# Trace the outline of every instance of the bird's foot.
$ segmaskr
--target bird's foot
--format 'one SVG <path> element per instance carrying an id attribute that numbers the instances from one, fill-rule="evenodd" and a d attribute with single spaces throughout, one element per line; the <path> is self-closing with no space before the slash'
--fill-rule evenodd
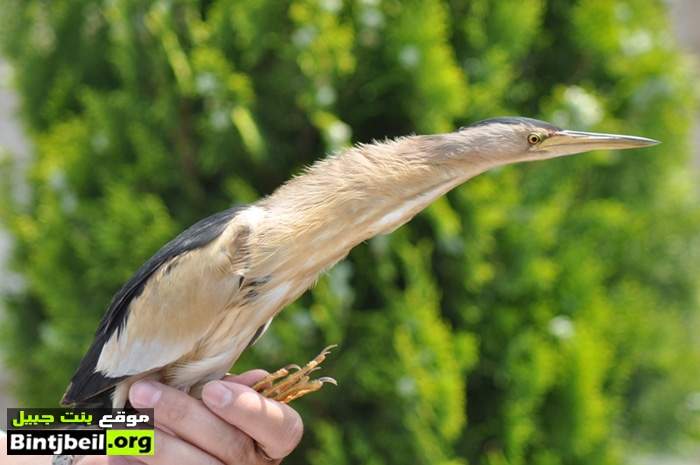
<path id="1" fill-rule="evenodd" d="M 336 345 L 331 345 L 322 350 L 321 353 L 308 363 L 302 368 L 297 365 L 289 365 L 274 372 L 255 384 L 253 388 L 264 396 L 278 401 L 284 403 L 288 403 L 307 394 L 317 391 L 326 383 L 337 385 L 336 379 L 328 377 L 323 377 L 315 379 L 310 379 L 309 375 L 320 368 L 320 364 L 324 361 L 326 357 Z"/>

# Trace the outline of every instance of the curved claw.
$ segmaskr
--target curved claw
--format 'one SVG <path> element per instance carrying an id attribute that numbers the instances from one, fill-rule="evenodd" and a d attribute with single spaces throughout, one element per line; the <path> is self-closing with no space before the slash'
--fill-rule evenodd
<path id="1" fill-rule="evenodd" d="M 323 349 L 321 352 L 322 354 L 326 355 L 330 353 L 332 349 L 334 349 L 338 347 L 338 344 L 331 344 Z"/>
<path id="2" fill-rule="evenodd" d="M 253 387 L 264 396 L 286 403 L 312 392 L 318 391 L 326 382 L 337 386 L 338 384 L 334 378 L 328 377 L 323 377 L 316 379 L 310 379 L 309 375 L 314 372 L 320 369 L 322 364 L 326 357 L 338 345 L 334 344 L 326 347 L 312 360 L 302 367 L 295 364 L 291 364 L 275 372 L 259 382 Z"/>

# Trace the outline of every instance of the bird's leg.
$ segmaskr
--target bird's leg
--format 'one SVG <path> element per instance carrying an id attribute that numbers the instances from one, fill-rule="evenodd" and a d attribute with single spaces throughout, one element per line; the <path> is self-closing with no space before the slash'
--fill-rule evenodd
<path id="1" fill-rule="evenodd" d="M 288 403 L 309 393 L 317 391 L 326 383 L 337 385 L 335 379 L 329 377 L 325 377 L 314 379 L 310 379 L 309 375 L 314 371 L 320 369 L 320 365 L 325 359 L 335 345 L 327 346 L 319 355 L 306 364 L 303 368 L 296 365 L 290 365 L 274 372 L 255 384 L 253 388 L 264 396 L 278 401 L 284 403 Z"/>

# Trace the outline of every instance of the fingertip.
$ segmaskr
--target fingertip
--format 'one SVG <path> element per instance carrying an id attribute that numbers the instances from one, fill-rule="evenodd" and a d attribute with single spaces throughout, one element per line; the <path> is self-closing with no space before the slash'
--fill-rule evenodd
<path id="1" fill-rule="evenodd" d="M 228 406 L 231 402 L 233 394 L 229 388 L 223 381 L 216 380 L 205 384 L 202 390 L 202 401 L 208 406 L 216 409 L 220 409 Z"/>
<path id="2" fill-rule="evenodd" d="M 248 386 L 252 386 L 270 374 L 267 371 L 262 369 L 253 369 L 240 374 L 234 375 L 229 375 L 223 378 L 223 381 L 227 382 L 231 382 L 241 384 Z"/>
<path id="3" fill-rule="evenodd" d="M 295 449 L 302 439 L 304 431 L 304 427 L 302 419 L 298 412 L 285 404 L 282 404 L 283 417 L 274 429 L 276 433 L 266 441 L 260 443 L 266 455 L 271 458 L 278 460 L 287 456 Z"/>
<path id="4" fill-rule="evenodd" d="M 204 402 L 215 413 L 229 423 L 240 429 L 253 438 L 270 458 L 277 460 L 286 456 L 297 446 L 303 435 L 303 422 L 299 413 L 287 405 L 265 397 L 247 386 L 237 383 L 222 381 L 213 381 L 204 385 L 202 398 Z"/>
<path id="5" fill-rule="evenodd" d="M 129 388 L 129 400 L 132 406 L 136 408 L 153 408 L 161 397 L 163 385 L 154 381 L 143 380 L 135 383 Z"/>

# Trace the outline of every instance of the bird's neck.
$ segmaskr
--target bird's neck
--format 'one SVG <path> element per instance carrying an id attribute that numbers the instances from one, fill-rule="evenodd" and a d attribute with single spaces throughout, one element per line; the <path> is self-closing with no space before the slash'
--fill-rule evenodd
<path id="1" fill-rule="evenodd" d="M 327 268 L 345 256 L 353 246 L 376 235 L 389 233 L 408 221 L 437 198 L 456 186 L 487 169 L 483 163 L 459 163 L 445 154 L 445 141 L 438 136 L 414 136 L 386 142 L 359 146 L 317 162 L 303 174 L 291 180 L 258 204 L 266 211 L 265 244 L 273 249 L 270 254 L 285 261 L 303 259 L 314 272 Z M 282 250 L 287 257 L 279 257 Z"/>

